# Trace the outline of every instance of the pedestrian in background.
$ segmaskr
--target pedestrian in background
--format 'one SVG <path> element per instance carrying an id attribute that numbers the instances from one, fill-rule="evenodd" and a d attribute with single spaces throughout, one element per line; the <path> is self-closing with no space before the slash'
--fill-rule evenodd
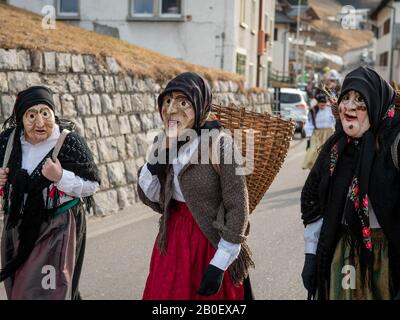
<path id="1" fill-rule="evenodd" d="M 307 139 L 307 149 L 305 158 L 302 167 L 304 169 L 311 169 L 313 166 L 320 150 L 323 145 L 334 132 L 336 121 L 326 94 L 321 90 L 317 90 L 315 95 L 316 105 L 309 110 L 308 119 L 304 128 Z"/>

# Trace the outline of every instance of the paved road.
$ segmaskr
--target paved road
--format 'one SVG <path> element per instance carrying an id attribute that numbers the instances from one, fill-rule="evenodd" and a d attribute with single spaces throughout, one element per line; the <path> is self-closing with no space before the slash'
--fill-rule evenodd
<path id="1" fill-rule="evenodd" d="M 300 140 L 294 140 L 285 163 L 266 196 L 251 216 L 251 235 L 249 241 L 257 268 L 251 271 L 251 278 L 256 299 L 305 299 L 306 295 L 301 283 L 300 275 L 303 263 L 304 254 L 302 233 L 303 227 L 300 220 L 299 205 L 300 191 L 307 175 L 306 171 L 301 170 L 301 165 L 305 152 L 305 142 Z M 138 205 L 126 212 L 105 218 L 90 219 L 88 226 L 88 238 L 86 256 L 81 282 L 81 292 L 84 299 L 140 299 L 147 275 L 152 248 L 157 229 L 158 216 L 142 205 Z M 0 300 L 5 298 L 3 288 L 0 288 Z"/>

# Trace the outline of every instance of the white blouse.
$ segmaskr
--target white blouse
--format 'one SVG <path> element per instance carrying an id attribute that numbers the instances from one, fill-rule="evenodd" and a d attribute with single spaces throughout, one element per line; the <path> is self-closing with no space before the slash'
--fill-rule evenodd
<path id="1" fill-rule="evenodd" d="M 327 106 L 323 109 L 319 110 L 315 118 L 315 121 L 317 129 L 330 128 L 334 128 L 336 123 L 336 121 L 330 106 Z M 315 129 L 314 125 L 312 120 L 311 111 L 310 111 L 307 122 L 306 123 L 304 129 L 307 137 L 311 137 Z"/>
<path id="2" fill-rule="evenodd" d="M 98 182 L 86 180 L 74 174 L 73 172 L 63 169 L 61 180 L 57 183 L 52 183 L 49 188 L 50 190 L 54 187 L 66 194 L 60 198 L 60 204 L 65 203 L 75 198 L 90 196 L 94 194 L 99 186 Z M 60 130 L 58 125 L 56 125 L 50 137 L 44 141 L 34 145 L 26 141 L 23 133 L 20 138 L 22 151 L 22 168 L 27 170 L 28 174 L 32 174 L 32 173 L 45 157 L 55 146 L 60 135 Z M 44 199 L 47 199 L 47 188 L 43 190 Z M 52 202 L 50 199 L 49 205 L 51 208 Z"/>
<path id="3" fill-rule="evenodd" d="M 189 161 L 198 147 L 199 143 L 199 139 L 197 139 L 183 146 L 177 158 L 173 162 L 173 171 L 174 175 L 173 180 L 173 191 L 172 198 L 181 202 L 185 202 L 185 200 L 181 190 L 178 178 L 179 174 L 182 169 Z M 231 264 L 238 256 L 242 245 L 231 243 L 221 238 L 218 244 L 218 248 L 213 258 L 209 263 L 220 269 L 226 271 Z M 139 178 L 139 185 L 148 199 L 153 202 L 159 202 L 161 186 L 158 177 L 150 172 L 147 167 L 147 162 L 142 169 Z"/>

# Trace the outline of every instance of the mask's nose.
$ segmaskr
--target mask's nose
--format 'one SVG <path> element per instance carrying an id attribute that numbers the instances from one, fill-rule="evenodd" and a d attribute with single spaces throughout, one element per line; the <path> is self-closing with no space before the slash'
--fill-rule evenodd
<path id="1" fill-rule="evenodd" d="M 167 114 L 171 114 L 176 113 L 177 109 L 175 103 L 175 99 L 173 98 L 171 98 L 171 100 L 169 104 L 167 106 Z"/>
<path id="2" fill-rule="evenodd" d="M 39 114 L 37 114 L 36 119 L 36 126 L 40 128 L 44 126 L 44 121 L 42 116 L 39 112 Z"/>

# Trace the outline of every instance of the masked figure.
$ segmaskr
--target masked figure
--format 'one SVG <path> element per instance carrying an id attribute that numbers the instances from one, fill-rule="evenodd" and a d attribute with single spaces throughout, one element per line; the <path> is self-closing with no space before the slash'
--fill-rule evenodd
<path id="1" fill-rule="evenodd" d="M 324 79 L 323 80 L 326 87 L 334 96 L 338 96 L 339 93 L 341 89 L 340 86 L 340 79 L 341 79 L 340 75 L 335 69 L 329 71 L 324 75 Z"/>
<path id="2" fill-rule="evenodd" d="M 318 90 L 315 95 L 315 99 L 317 103 L 314 107 L 309 110 L 308 119 L 304 128 L 307 139 L 307 150 L 302 169 L 311 169 L 313 166 L 318 155 L 318 153 L 321 147 L 334 132 L 334 129 L 336 121 L 325 93 L 320 90 Z"/>
<path id="3" fill-rule="evenodd" d="M 395 93 L 391 86 L 370 68 L 360 67 L 346 75 L 338 102 L 338 107 L 340 122 L 335 133 L 326 143 L 309 175 L 302 191 L 301 200 L 302 218 L 305 224 L 306 258 L 302 275 L 304 284 L 310 295 L 320 299 L 344 300 L 357 299 L 398 299 L 400 286 L 400 218 L 399 214 L 400 198 L 400 177 L 398 167 L 398 150 L 400 127 L 400 116 L 395 107 Z"/>
<path id="4" fill-rule="evenodd" d="M 19 93 L 16 100 L 12 116 L 5 122 L 4 130 L 0 135 L 0 162 L 4 162 L 5 156 L 7 162 L 0 172 L 0 186 L 2 190 L 4 205 L 4 226 L 1 243 L 2 266 L 0 280 L 5 282 L 6 293 L 9 299 L 80 299 L 78 284 L 84 256 L 86 231 L 85 214 L 92 204 L 92 197 L 100 183 L 99 174 L 91 153 L 85 141 L 75 132 L 63 131 L 67 129 L 72 130 L 71 123 L 62 123 L 54 113 L 54 104 L 51 93 L 46 87 L 35 86 Z"/>
<path id="5" fill-rule="evenodd" d="M 233 161 L 225 163 L 222 156 L 218 169 L 211 163 L 196 162 L 192 159 L 198 159 L 202 129 L 213 129 L 219 132 L 222 128 L 218 122 L 209 118 L 212 97 L 209 85 L 205 79 L 194 73 L 183 73 L 171 81 L 158 98 L 158 105 L 165 129 L 165 136 L 155 141 L 158 157 L 167 161 L 149 161 L 139 170 L 138 189 L 140 200 L 161 214 L 160 227 L 151 258 L 150 269 L 142 299 L 172 299 L 190 300 L 195 299 L 239 299 L 252 298 L 248 270 L 253 264 L 246 241 L 249 231 L 249 212 L 247 188 L 244 176 L 236 174 L 237 162 Z M 235 148 L 232 137 L 224 135 L 218 146 L 221 156 Z M 189 131 L 193 133 L 189 139 L 184 138 Z"/>

